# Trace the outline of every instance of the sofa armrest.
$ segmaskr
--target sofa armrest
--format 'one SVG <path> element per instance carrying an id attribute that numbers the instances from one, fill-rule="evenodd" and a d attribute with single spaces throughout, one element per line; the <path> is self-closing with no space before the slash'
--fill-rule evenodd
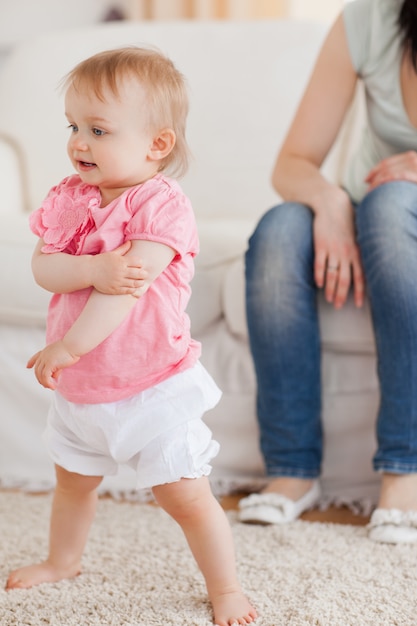
<path id="1" fill-rule="evenodd" d="M 21 160 L 18 150 L 7 137 L 0 135 L 0 157 L 1 187 L 1 191 L 0 214 L 13 214 L 24 213 L 25 209 L 24 190 L 22 177 Z"/>
<path id="2" fill-rule="evenodd" d="M 28 221 L 28 216 L 24 214 L 14 215 L 0 213 L 0 291 L 2 295 L 0 301 L 0 324 L 7 324 L 45 327 L 47 308 L 51 294 L 41 288 L 36 284 L 31 271 L 31 258 L 38 238 L 30 232 Z"/>

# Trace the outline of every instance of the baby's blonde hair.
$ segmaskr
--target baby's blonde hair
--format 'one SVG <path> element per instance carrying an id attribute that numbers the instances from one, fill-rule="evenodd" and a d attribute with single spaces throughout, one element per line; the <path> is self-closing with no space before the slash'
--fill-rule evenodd
<path id="1" fill-rule="evenodd" d="M 104 92 L 107 87 L 117 96 L 124 79 L 128 77 L 136 78 L 146 92 L 149 109 L 149 123 L 154 133 L 167 128 L 173 129 L 176 137 L 174 148 L 161 164 L 160 168 L 178 176 L 184 175 L 188 168 L 189 152 L 185 134 L 189 102 L 184 78 L 171 61 L 156 49 L 133 47 L 125 47 L 101 52 L 84 60 L 77 65 L 64 77 L 63 84 L 64 88 L 71 86 L 78 90 L 87 87 L 92 90 L 99 99 L 104 100 Z"/>

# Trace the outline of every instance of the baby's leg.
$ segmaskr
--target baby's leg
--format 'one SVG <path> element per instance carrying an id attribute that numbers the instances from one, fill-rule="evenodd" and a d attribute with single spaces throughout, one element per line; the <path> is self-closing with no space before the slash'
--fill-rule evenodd
<path id="1" fill-rule="evenodd" d="M 237 580 L 233 540 L 230 526 L 224 511 L 213 495 L 207 477 L 195 479 L 183 479 L 178 482 L 161 485 L 153 488 L 156 500 L 181 526 L 194 556 L 205 578 L 209 597 L 213 607 L 215 624 L 219 626 L 228 626 L 232 624 L 250 624 L 255 620 L 257 613 L 244 594 Z"/>
<path id="2" fill-rule="evenodd" d="M 96 490 L 103 477 L 83 476 L 79 474 L 69 472 L 56 465 L 57 483 L 53 499 L 50 524 L 49 554 L 47 559 L 43 562 L 17 569 L 10 574 L 5 589 L 28 588 L 46 582 L 56 582 L 62 579 L 74 577 L 80 573 L 82 556 L 87 539 L 89 530 L 96 511 L 97 495 Z"/>

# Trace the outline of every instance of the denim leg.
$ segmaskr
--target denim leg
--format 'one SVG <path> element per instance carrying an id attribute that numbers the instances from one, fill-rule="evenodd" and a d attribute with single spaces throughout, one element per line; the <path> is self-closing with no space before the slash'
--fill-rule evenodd
<path id="1" fill-rule="evenodd" d="M 260 444 L 268 475 L 313 478 L 319 476 L 322 456 L 321 407 L 320 344 L 317 305 L 317 294 L 313 274 L 313 242 L 312 231 L 313 215 L 306 206 L 295 203 L 285 203 L 272 209 L 264 215 L 250 239 L 246 257 L 246 302 L 250 347 L 255 367 L 257 382 L 257 412 L 260 430 Z"/>
<path id="2" fill-rule="evenodd" d="M 377 425 L 378 450 L 374 458 L 374 470 L 400 474 L 417 472 L 417 185 L 402 180 L 382 185 L 369 193 L 356 208 L 356 220 L 359 243 L 373 319 L 378 360 L 378 372 L 381 397 Z"/>

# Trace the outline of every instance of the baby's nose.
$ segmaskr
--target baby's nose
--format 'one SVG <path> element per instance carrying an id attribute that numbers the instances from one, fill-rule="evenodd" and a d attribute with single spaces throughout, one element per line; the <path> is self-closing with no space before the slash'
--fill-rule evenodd
<path id="1" fill-rule="evenodd" d="M 88 145 L 85 139 L 82 135 L 77 133 L 70 137 L 70 145 L 72 149 L 77 150 L 82 150 L 84 151 L 88 149 Z"/>

